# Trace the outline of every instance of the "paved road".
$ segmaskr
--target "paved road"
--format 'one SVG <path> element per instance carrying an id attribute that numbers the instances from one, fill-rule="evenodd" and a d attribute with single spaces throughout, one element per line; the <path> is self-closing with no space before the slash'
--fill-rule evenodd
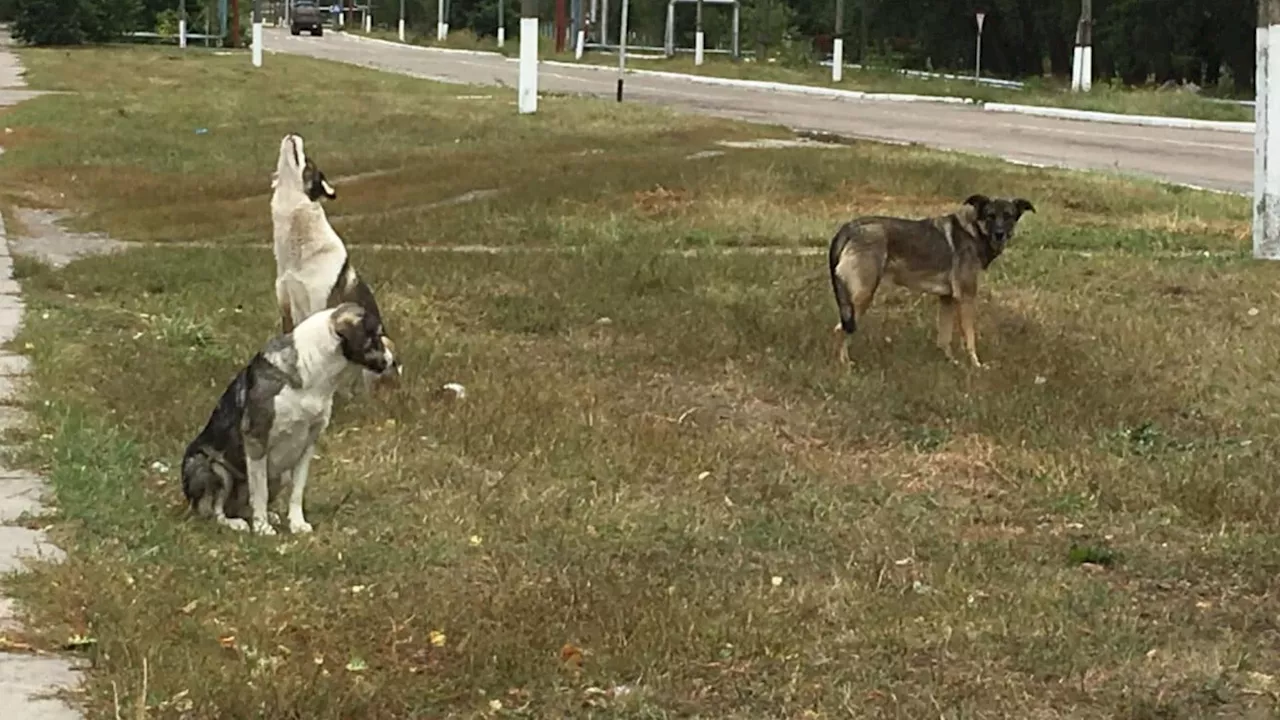
<path id="1" fill-rule="evenodd" d="M 1252 135 L 1219 131 L 1152 128 L 990 113 L 971 107 L 940 104 L 831 99 L 791 93 L 697 84 L 677 78 L 629 75 L 625 86 L 628 98 L 711 115 L 784 125 L 792 128 L 976 152 L 1022 162 L 1095 170 L 1110 170 L 1217 189 L 1246 192 L 1252 188 Z M 467 54 L 373 42 L 333 32 L 321 38 L 289 36 L 286 31 L 269 29 L 265 33 L 266 49 L 350 63 L 447 82 L 516 86 L 517 64 L 495 55 Z M 544 65 L 540 73 L 540 90 L 613 96 L 616 90 L 616 71 Z"/>

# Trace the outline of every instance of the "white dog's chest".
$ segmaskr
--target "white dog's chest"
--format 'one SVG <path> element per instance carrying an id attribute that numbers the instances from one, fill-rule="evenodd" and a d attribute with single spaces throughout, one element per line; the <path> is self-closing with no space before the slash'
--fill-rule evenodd
<path id="1" fill-rule="evenodd" d="M 294 467 L 328 424 L 332 406 L 332 397 L 286 388 L 275 400 L 275 413 L 271 427 L 269 447 L 268 474 L 274 477 Z"/>

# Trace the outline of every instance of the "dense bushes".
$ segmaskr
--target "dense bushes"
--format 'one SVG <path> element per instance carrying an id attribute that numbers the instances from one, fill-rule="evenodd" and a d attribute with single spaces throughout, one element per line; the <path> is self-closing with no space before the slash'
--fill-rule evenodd
<path id="1" fill-rule="evenodd" d="M 103 42 L 115 39 L 135 28 L 141 8 L 139 0 L 14 0 L 13 36 L 17 39 L 35 45 L 72 45 L 90 42 Z"/>

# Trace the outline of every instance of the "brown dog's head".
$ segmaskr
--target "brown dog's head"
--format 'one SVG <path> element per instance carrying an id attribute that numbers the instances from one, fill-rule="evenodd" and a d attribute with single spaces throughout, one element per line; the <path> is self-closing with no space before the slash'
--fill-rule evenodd
<path id="1" fill-rule="evenodd" d="M 334 334 L 338 337 L 343 356 L 350 362 L 361 366 L 379 375 L 398 366 L 391 344 L 385 334 L 381 321 L 376 314 L 368 312 L 356 303 L 347 302 L 339 305 L 333 310 L 330 320 Z"/>
<path id="2" fill-rule="evenodd" d="M 981 194 L 975 194 L 966 199 L 964 204 L 972 206 L 975 211 L 975 221 L 980 232 L 988 239 L 995 250 L 999 253 L 1013 235 L 1016 226 L 1024 212 L 1034 212 L 1035 209 L 1031 202 L 1022 198 L 997 198 L 993 199 Z"/>

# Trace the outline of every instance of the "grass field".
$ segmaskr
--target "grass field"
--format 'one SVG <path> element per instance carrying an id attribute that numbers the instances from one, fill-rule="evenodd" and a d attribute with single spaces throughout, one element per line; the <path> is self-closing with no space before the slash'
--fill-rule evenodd
<path id="1" fill-rule="evenodd" d="M 1248 199 L 872 144 L 764 150 L 717 145 L 786 132 L 602 101 L 548 97 L 533 118 L 516 116 L 512 91 L 451 87 L 281 55 L 256 72 L 240 57 L 141 49 L 23 52 L 33 86 L 68 91 L 8 110 L 0 198 L 7 207 L 73 207 L 79 226 L 150 246 L 57 269 L 21 261 L 30 312 L 19 344 L 34 360 L 36 427 L 21 456 L 50 475 L 59 499 L 53 530 L 71 557 L 8 581 L 29 614 L 37 647 L 77 646 L 92 659 L 85 701 L 90 718 L 712 717 L 717 718 L 1264 718 L 1277 711 L 1280 495 L 1275 488 L 1280 300 L 1275 266 L 1248 260 Z M 274 328 L 267 188 L 280 135 L 297 130 L 340 194 L 327 208 L 377 292 L 407 369 L 400 391 L 338 408 L 307 489 L 313 536 L 242 537 L 187 519 L 175 466 L 227 381 Z M 942 212 L 973 191 L 1026 196 L 1039 208 L 983 282 L 977 329 L 986 372 L 948 365 L 932 347 L 933 303 L 898 290 L 883 291 L 857 343 L 855 369 L 837 368 L 823 246 L 840 222 L 859 212 Z M 817 254 L 672 253 L 740 247 L 813 249 Z M 446 403 L 434 389 L 451 380 L 468 388 L 466 400 Z M 446 253 L 462 244 L 510 248 L 507 253 Z"/>
<path id="2" fill-rule="evenodd" d="M 815 64 L 810 67 L 794 67 L 776 63 L 758 63 L 745 52 L 743 62 L 733 62 L 725 55 L 708 55 L 702 66 L 695 66 L 691 53 L 683 52 L 671 59 L 660 59 L 628 57 L 628 68 L 839 88 L 869 92 L 961 97 L 982 101 L 1057 107 L 1126 114 L 1166 116 L 1229 121 L 1253 121 L 1253 107 L 1219 102 L 1189 93 L 1110 85 L 1097 78 L 1090 93 L 1073 93 L 1067 88 L 1039 79 L 1030 80 L 1022 90 L 975 84 L 971 81 L 912 77 L 891 70 L 846 68 L 841 83 L 831 82 L 831 68 Z M 513 56 L 518 50 L 518 39 L 512 38 L 501 51 L 493 38 L 477 38 L 472 32 L 453 32 L 444 43 L 436 42 L 434 34 L 409 36 L 406 41 L 423 45 L 500 52 Z M 554 54 L 554 43 L 542 37 L 540 57 L 561 61 L 573 61 L 573 52 Z M 585 54 L 581 62 L 617 66 L 617 55 L 590 52 Z M 397 40 L 395 31 L 375 30 L 368 35 L 386 40 Z"/>

